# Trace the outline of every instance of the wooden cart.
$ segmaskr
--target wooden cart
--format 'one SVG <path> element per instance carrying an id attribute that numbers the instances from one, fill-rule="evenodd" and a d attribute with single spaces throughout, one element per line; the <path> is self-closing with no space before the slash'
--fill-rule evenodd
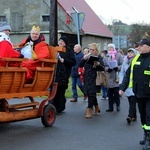
<path id="1" fill-rule="evenodd" d="M 31 119 L 41 117 L 41 122 L 42 120 L 43 125 L 47 127 L 52 126 L 55 121 L 56 115 L 56 111 L 55 107 L 51 104 L 49 104 L 49 100 L 50 102 L 54 97 L 56 93 L 57 87 L 57 83 L 55 83 L 53 79 L 54 79 L 55 69 L 57 63 L 57 59 L 56 59 L 58 51 L 64 51 L 64 48 L 58 46 L 56 47 L 49 46 L 50 54 L 53 57 L 50 59 L 41 59 L 41 67 L 36 68 L 34 81 L 30 84 L 26 84 L 25 81 L 25 76 L 27 69 L 21 66 L 22 61 L 24 61 L 24 59 L 18 58 L 6 58 L 0 59 L 0 61 L 4 61 L 6 65 L 4 67 L 0 67 L 0 123 L 3 123 L 12 122 Z M 14 62 L 18 62 L 20 63 L 20 67 L 10 67 L 10 63 Z M 46 98 L 40 102 L 35 100 L 37 96 L 43 97 L 48 97 Z M 16 98 L 20 101 L 16 104 L 12 104 L 15 98 Z M 28 98 L 28 102 L 22 102 L 23 98 Z M 51 90 L 47 90 L 50 88 L 51 86 Z M 11 101 L 11 105 L 9 102 Z"/>

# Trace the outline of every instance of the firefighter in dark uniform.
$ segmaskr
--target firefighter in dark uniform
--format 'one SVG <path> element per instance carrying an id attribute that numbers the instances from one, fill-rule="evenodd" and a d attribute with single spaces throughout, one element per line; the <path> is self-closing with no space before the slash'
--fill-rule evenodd
<path id="1" fill-rule="evenodd" d="M 136 55 L 132 61 L 130 66 L 127 71 L 122 83 L 120 86 L 119 94 L 122 95 L 124 91 L 125 91 L 127 87 L 132 87 L 136 97 L 140 114 L 141 121 L 142 127 L 144 131 L 144 140 L 140 141 L 140 144 L 144 145 L 143 150 L 150 150 L 150 40 L 148 39 L 143 39 L 139 42 L 136 43 L 139 44 L 138 50 L 140 54 Z"/>

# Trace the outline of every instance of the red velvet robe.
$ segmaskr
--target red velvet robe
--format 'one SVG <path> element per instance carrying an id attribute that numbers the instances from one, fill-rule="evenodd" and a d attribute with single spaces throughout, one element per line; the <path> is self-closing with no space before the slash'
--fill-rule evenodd
<path id="1" fill-rule="evenodd" d="M 23 62 L 22 65 L 22 66 L 27 68 L 28 70 L 26 76 L 27 81 L 29 78 L 29 80 L 32 79 L 30 80 L 34 79 L 34 75 L 35 73 L 36 67 L 41 66 L 41 62 L 40 64 L 39 59 L 44 58 L 50 58 L 48 46 L 46 42 L 44 41 L 40 41 L 42 42 L 37 43 L 34 48 L 34 52 L 35 52 L 37 56 L 37 60 L 33 60 L 31 59 Z M 25 44 L 24 42 L 27 40 L 25 38 L 20 45 L 21 46 Z"/>
<path id="2" fill-rule="evenodd" d="M 16 58 L 20 57 L 20 52 L 17 51 L 13 49 L 12 44 L 9 42 L 5 40 L 4 40 L 0 42 L 0 58 L 7 58 L 5 57 L 10 58 Z M 0 62 L 0 66 L 4 66 L 5 64 L 5 62 Z M 15 62 L 14 65 L 15 66 L 16 66 Z"/>

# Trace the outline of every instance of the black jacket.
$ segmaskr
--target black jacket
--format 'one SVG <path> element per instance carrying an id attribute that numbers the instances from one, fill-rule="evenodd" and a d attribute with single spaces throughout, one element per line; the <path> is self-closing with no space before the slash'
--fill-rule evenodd
<path id="1" fill-rule="evenodd" d="M 97 71 L 104 71 L 104 65 L 103 60 L 100 56 L 98 61 L 100 62 L 100 65 L 95 68 L 93 68 L 93 64 L 89 64 L 87 60 L 82 59 L 80 63 L 79 67 L 84 67 L 85 71 L 84 76 L 84 92 L 85 94 L 89 94 L 96 93 L 97 90 L 96 85 L 96 81 Z"/>
<path id="2" fill-rule="evenodd" d="M 150 74 L 148 75 L 149 74 L 144 74 L 145 71 L 146 73 L 146 71 L 150 73 L 150 53 L 146 53 L 144 54 L 140 54 L 140 55 L 137 61 L 140 62 L 140 65 L 136 65 L 135 63 L 133 70 L 133 91 L 136 97 L 140 98 L 149 97 L 150 97 Z M 130 71 L 131 67 L 132 66 L 130 66 L 127 71 L 125 76 L 124 77 L 122 84 L 120 86 L 120 90 L 121 90 L 125 91 L 129 84 Z"/>
<path id="3" fill-rule="evenodd" d="M 74 66 L 76 64 L 76 60 L 75 59 L 73 50 L 71 50 L 67 45 L 66 50 L 66 52 L 61 52 L 59 53 L 61 58 L 64 58 L 64 63 L 61 63 L 58 58 L 58 61 L 56 73 L 56 77 L 55 81 L 59 83 L 61 83 L 68 84 L 70 75 L 71 74 L 71 70 L 72 66 Z"/>

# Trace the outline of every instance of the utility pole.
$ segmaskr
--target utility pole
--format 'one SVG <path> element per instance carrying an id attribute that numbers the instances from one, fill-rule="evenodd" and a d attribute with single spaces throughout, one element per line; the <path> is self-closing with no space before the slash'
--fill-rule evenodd
<path id="1" fill-rule="evenodd" d="M 58 41 L 57 36 L 57 32 L 58 28 L 57 23 L 57 0 L 50 0 L 50 14 L 49 29 L 49 44 L 53 46 L 56 46 Z"/>

